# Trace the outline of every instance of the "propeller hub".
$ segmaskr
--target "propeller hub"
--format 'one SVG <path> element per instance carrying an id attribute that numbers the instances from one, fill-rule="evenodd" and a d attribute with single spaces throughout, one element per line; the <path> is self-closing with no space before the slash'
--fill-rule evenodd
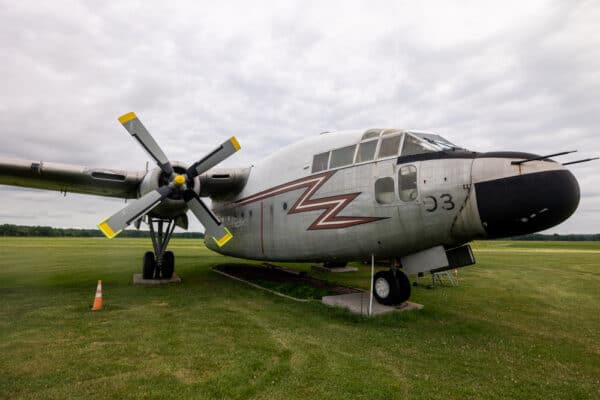
<path id="1" fill-rule="evenodd" d="M 179 187 L 185 184 L 186 180 L 185 176 L 181 175 L 178 175 L 173 179 L 173 183 L 177 186 Z"/>

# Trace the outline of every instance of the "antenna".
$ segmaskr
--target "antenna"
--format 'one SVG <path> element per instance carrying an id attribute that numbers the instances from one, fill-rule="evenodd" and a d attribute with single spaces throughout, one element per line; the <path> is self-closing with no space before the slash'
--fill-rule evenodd
<path id="1" fill-rule="evenodd" d="M 559 156 L 572 153 L 577 152 L 577 150 L 572 150 L 574 151 L 567 151 L 548 155 L 544 156 L 539 156 L 519 161 L 515 161 L 511 162 L 511 165 L 519 165 L 532 161 L 536 161 L 545 160 L 551 157 Z"/>
<path id="2" fill-rule="evenodd" d="M 574 161 L 561 164 L 564 165 L 562 166 L 576 164 L 586 162 L 600 159 L 600 157 L 593 157 L 595 158 L 590 158 Z"/>

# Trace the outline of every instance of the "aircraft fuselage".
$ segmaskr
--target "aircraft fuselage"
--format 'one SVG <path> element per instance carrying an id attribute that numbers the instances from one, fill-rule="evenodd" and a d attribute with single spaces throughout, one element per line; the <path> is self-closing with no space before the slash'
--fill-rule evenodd
<path id="1" fill-rule="evenodd" d="M 534 155 L 514 152 L 492 153 L 477 153 L 455 148 L 404 155 L 405 139 L 400 140 L 400 148 L 391 155 L 380 157 L 387 136 L 381 135 L 377 141 L 373 159 L 364 161 L 359 160 L 362 132 L 352 132 L 327 134 L 305 140 L 280 151 L 256 164 L 252 169 L 247 184 L 237 197 L 214 201 L 214 209 L 236 239 L 220 248 L 207 237 L 206 246 L 220 253 L 243 258 L 279 261 L 342 261 L 368 259 L 372 253 L 379 258 L 394 258 L 442 245 L 446 250 L 478 238 L 503 237 L 539 231 L 558 224 L 574 212 L 579 200 L 579 188 L 573 175 L 559 164 L 550 160 L 533 161 L 518 165 L 512 163 Z M 335 166 L 333 151 L 345 148 L 353 152 L 350 164 Z M 318 155 L 329 152 L 328 160 L 315 171 Z"/>

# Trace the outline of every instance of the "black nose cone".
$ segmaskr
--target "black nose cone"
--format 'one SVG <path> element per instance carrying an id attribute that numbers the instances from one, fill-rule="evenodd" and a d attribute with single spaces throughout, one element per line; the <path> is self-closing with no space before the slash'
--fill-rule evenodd
<path id="1" fill-rule="evenodd" d="M 580 192 L 578 182 L 569 170 L 551 170 L 488 181 L 475 184 L 477 203 L 481 220 L 489 238 L 497 238 L 521 235 L 545 230 L 566 220 L 577 208 L 580 198 Z"/>

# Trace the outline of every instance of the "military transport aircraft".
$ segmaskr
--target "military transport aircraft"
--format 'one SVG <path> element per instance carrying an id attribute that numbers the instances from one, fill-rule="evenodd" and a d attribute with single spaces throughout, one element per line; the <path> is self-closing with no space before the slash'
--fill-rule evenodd
<path id="1" fill-rule="evenodd" d="M 203 158 L 189 166 L 170 161 L 135 114 L 129 113 L 119 118 L 120 122 L 158 164 L 158 168 L 147 171 L 121 171 L 25 160 L 0 159 L 0 184 L 131 199 L 135 199 L 114 215 L 97 225 L 108 238 L 116 237 L 127 225 L 147 223 L 150 229 L 154 252 L 146 252 L 143 258 L 143 274 L 145 278 L 171 277 L 174 270 L 174 254 L 166 249 L 175 226 L 188 229 L 187 210 L 191 211 L 206 229 L 205 242 L 210 249 L 226 255 L 254 260 L 324 262 L 331 266 L 342 265 L 350 260 L 389 259 L 392 268 L 374 275 L 374 296 L 382 304 L 402 303 L 409 298 L 411 289 L 407 275 L 441 271 L 475 263 L 468 241 L 480 238 L 498 238 L 540 231 L 561 223 L 576 210 L 580 197 L 578 182 L 563 166 L 584 160 L 562 164 L 549 159 L 569 152 L 544 156 L 515 152 L 478 153 L 458 147 L 436 134 L 397 129 L 373 129 L 319 134 L 282 149 L 248 168 L 213 168 L 241 148 L 233 136 Z M 212 211 L 201 198 L 208 197 L 212 200 Z"/>

